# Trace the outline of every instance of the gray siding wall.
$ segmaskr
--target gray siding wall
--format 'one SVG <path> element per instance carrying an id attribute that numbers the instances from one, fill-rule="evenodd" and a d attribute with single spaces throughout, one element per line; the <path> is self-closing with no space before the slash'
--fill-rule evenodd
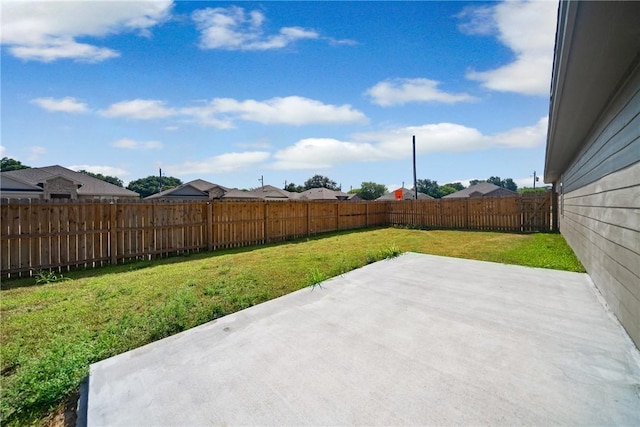
<path id="1" fill-rule="evenodd" d="M 573 249 L 609 305 L 636 344 L 640 349 L 640 69 L 636 68 L 595 125 L 583 149 L 574 162 L 562 176 L 561 184 L 559 227 L 562 234 Z"/>

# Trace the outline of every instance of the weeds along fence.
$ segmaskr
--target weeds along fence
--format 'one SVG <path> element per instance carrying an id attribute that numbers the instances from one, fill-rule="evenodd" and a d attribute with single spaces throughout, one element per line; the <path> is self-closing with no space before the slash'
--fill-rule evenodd
<path id="1" fill-rule="evenodd" d="M 511 231 L 550 231 L 551 195 L 538 195 L 494 198 L 369 202 L 323 201 L 191 201 L 171 202 L 136 200 L 127 201 L 37 200 L 1 199 L 0 204 L 0 264 L 2 277 L 29 276 L 41 270 L 52 269 L 62 271 L 77 268 L 89 268 L 136 259 L 147 259 L 185 253 L 257 245 L 334 231 L 390 225 L 419 227 Z"/>

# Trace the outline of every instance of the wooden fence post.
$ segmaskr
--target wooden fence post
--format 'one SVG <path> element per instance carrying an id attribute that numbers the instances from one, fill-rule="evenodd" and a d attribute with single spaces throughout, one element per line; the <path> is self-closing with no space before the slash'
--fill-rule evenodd
<path id="1" fill-rule="evenodd" d="M 311 234 L 311 220 L 310 201 L 308 201 L 306 202 L 307 210 L 306 208 L 307 222 L 307 236 L 308 238 Z"/>
<path id="2" fill-rule="evenodd" d="M 553 182 L 552 186 L 552 190 L 550 194 L 551 200 L 551 213 L 550 211 L 551 219 L 551 230 L 554 232 L 558 232 L 559 227 L 558 226 L 559 217 L 558 212 L 558 195 L 556 186 L 556 182 Z"/>
<path id="3" fill-rule="evenodd" d="M 365 202 L 365 228 L 368 228 L 369 224 L 369 202 Z"/>
<path id="4" fill-rule="evenodd" d="M 206 229 L 207 247 L 208 251 L 213 251 L 213 206 L 210 200 L 206 205 L 207 210 L 206 213 L 206 220 L 205 225 Z"/>
<path id="5" fill-rule="evenodd" d="M 118 238 L 117 233 L 117 209 L 116 205 L 113 200 L 110 204 L 109 217 L 109 229 L 110 243 L 109 247 L 110 255 L 110 263 L 114 265 L 117 264 L 117 242 Z"/>
<path id="6" fill-rule="evenodd" d="M 469 198 L 464 198 L 465 203 L 464 204 L 465 207 L 464 212 L 464 227 L 465 229 L 469 229 L 469 222 L 470 224 L 469 217 Z"/>
<path id="7" fill-rule="evenodd" d="M 263 203 L 264 203 L 264 234 L 263 236 L 265 243 L 269 243 L 269 234 L 268 213 L 268 201 L 265 200 Z"/>

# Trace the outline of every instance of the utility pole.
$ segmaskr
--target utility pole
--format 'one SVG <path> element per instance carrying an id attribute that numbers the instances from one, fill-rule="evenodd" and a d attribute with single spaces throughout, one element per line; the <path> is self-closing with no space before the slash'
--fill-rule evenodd
<path id="1" fill-rule="evenodd" d="M 417 182 L 416 167 L 416 150 L 415 139 L 415 135 L 413 135 L 413 178 L 414 184 L 413 182 L 414 188 L 414 199 L 417 200 L 418 198 Z"/>
<path id="2" fill-rule="evenodd" d="M 536 172 L 534 169 L 533 176 L 533 188 L 535 191 L 536 185 L 536 181 L 540 180 L 538 179 L 540 178 L 536 176 Z"/>
<path id="3" fill-rule="evenodd" d="M 162 171 L 160 167 L 159 169 L 159 175 L 158 188 L 158 192 L 161 192 L 162 190 Z"/>
<path id="4" fill-rule="evenodd" d="M 264 188 L 264 179 L 262 175 L 261 175 L 260 179 L 257 180 L 260 182 L 261 182 L 261 187 Z"/>

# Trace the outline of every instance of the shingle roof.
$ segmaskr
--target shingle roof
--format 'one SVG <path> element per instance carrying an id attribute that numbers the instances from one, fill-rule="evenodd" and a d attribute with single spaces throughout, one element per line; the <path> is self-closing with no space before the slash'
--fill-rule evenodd
<path id="1" fill-rule="evenodd" d="M 347 200 L 349 196 L 348 194 L 340 191 L 336 191 L 325 188 L 314 188 L 305 191 L 299 194 L 299 199 L 316 200 Z"/>
<path id="2" fill-rule="evenodd" d="M 489 193 L 496 193 L 496 195 L 500 195 L 517 194 L 517 193 L 507 189 L 488 182 L 482 182 L 451 194 L 445 196 L 442 198 L 454 198 L 477 197 L 486 196 L 491 194 Z"/>
<path id="3" fill-rule="evenodd" d="M 106 197 L 110 196 L 117 197 L 139 197 L 139 194 L 130 190 L 120 187 L 85 174 L 74 171 L 58 165 L 36 168 L 35 167 L 11 171 L 2 172 L 2 176 L 8 176 L 33 185 L 37 185 L 57 176 L 63 177 L 78 183 L 80 186 L 77 191 L 79 196 L 99 196 Z"/>
<path id="4" fill-rule="evenodd" d="M 406 188 L 401 188 L 403 196 L 403 200 L 414 200 L 414 191 Z M 385 201 L 392 200 L 397 200 L 395 197 L 396 190 L 379 197 L 377 200 Z M 433 197 L 423 193 L 418 193 L 418 200 L 429 199 L 433 199 Z"/>
<path id="5" fill-rule="evenodd" d="M 199 192 L 203 193 L 195 197 L 209 198 L 208 190 L 209 191 L 214 188 L 218 188 L 222 189 L 226 193 L 229 189 L 229 188 L 216 184 L 201 179 L 197 179 L 180 185 L 146 197 L 145 199 L 156 199 L 166 197 L 170 198 L 175 194 L 186 188 L 192 188 Z M 176 194 L 174 198 L 178 198 L 182 197 L 182 195 Z"/>
<path id="6" fill-rule="evenodd" d="M 261 198 L 268 199 L 294 199 L 298 197 L 297 193 L 292 193 L 288 191 L 269 185 L 265 185 L 252 190 L 249 192 Z"/>
<path id="7" fill-rule="evenodd" d="M 252 192 L 250 191 L 245 191 L 237 189 L 234 188 L 227 191 L 222 197 L 222 199 L 260 199 L 260 197 Z"/>

